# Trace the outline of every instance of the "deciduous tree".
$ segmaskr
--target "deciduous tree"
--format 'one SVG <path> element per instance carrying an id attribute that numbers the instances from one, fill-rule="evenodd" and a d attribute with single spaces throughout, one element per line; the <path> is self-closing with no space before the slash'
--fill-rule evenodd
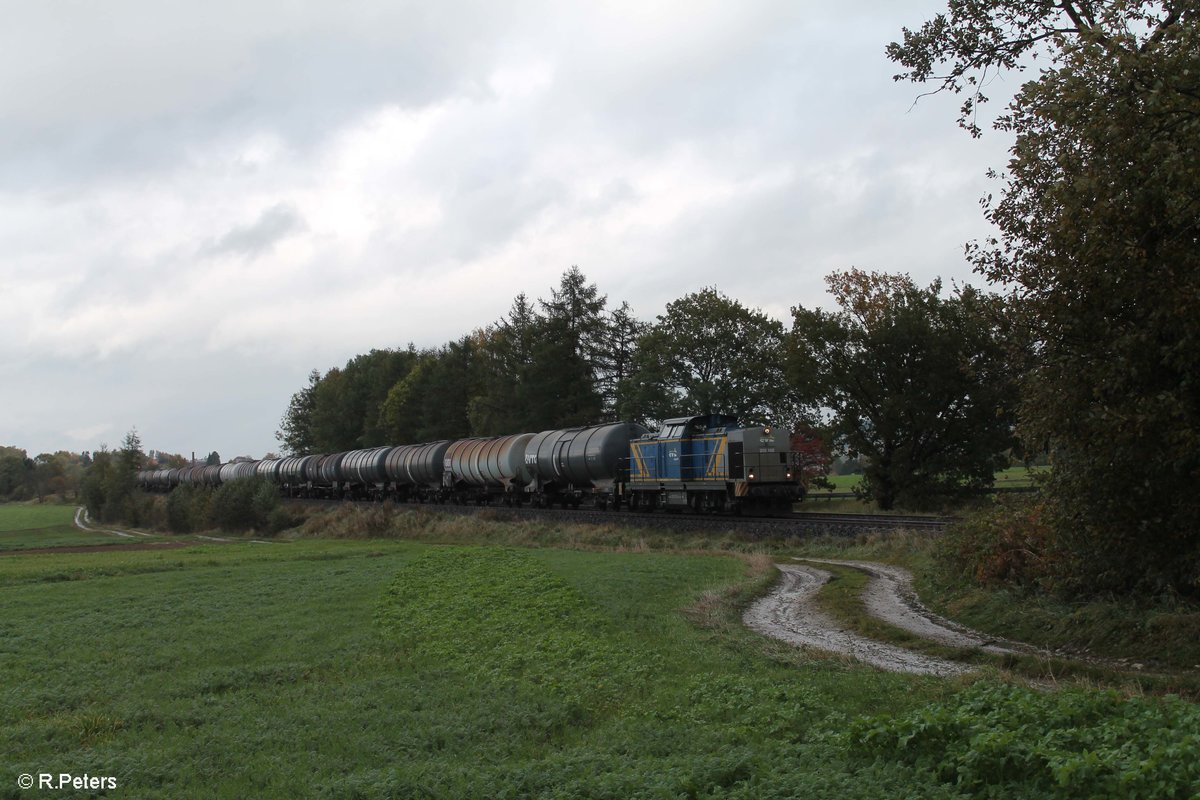
<path id="1" fill-rule="evenodd" d="M 968 287 L 949 297 L 942 297 L 940 281 L 919 289 L 908 276 L 851 271 L 831 274 L 826 280 L 841 310 L 832 312 L 795 307 L 789 372 L 802 393 L 832 412 L 831 424 L 838 443 L 855 455 L 866 456 L 864 493 L 885 510 L 897 506 L 919 507 L 991 484 L 994 471 L 1005 462 L 1003 451 L 1012 445 L 1014 391 L 1007 372 L 1007 352 L 995 321 L 995 301 Z"/>
<path id="2" fill-rule="evenodd" d="M 1013 312 L 1035 341 L 1035 366 L 1024 381 L 1020 429 L 1032 449 L 1047 448 L 1053 458 L 1043 514 L 1054 534 L 1042 561 L 1055 565 L 1048 581 L 1075 592 L 1142 590 L 1200 593 L 1200 494 L 1200 298 L 1200 8 L 1192 2 L 953 0 L 946 11 L 889 48 L 889 55 L 907 69 L 900 77 L 970 94 L 988 72 L 1019 67 L 1038 54 L 1046 67 L 1023 86 L 997 126 L 1015 136 L 1002 194 L 984 205 L 1000 236 L 968 248 L 976 267 L 991 280 L 1010 288 Z"/>
<path id="3" fill-rule="evenodd" d="M 792 422 L 795 406 L 783 372 L 785 331 L 783 324 L 760 311 L 747 308 L 711 287 L 671 302 L 655 324 L 639 341 L 634 357 L 634 371 L 625 384 L 622 412 L 630 419 L 658 421 L 681 414 L 727 413 L 738 416 L 744 422 Z"/>

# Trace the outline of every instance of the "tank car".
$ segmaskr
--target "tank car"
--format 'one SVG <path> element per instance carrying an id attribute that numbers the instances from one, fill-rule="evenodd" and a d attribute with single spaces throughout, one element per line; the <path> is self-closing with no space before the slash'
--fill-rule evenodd
<path id="1" fill-rule="evenodd" d="M 521 491 L 533 478 L 525 463 L 526 444 L 535 436 L 531 432 L 499 437 L 465 439 L 451 442 L 445 451 L 443 469 L 443 487 L 450 498 L 457 501 L 481 503 L 499 499 L 509 504 L 519 503 L 522 498 Z"/>
<path id="2" fill-rule="evenodd" d="M 622 489 L 628 476 L 628 455 L 629 441 L 648 432 L 644 426 L 634 423 L 613 423 L 609 424 L 544 431 L 537 434 L 528 443 L 525 450 L 525 465 L 533 476 L 526 490 L 535 505 L 578 505 L 587 499 L 599 507 L 619 507 L 624 496 Z"/>

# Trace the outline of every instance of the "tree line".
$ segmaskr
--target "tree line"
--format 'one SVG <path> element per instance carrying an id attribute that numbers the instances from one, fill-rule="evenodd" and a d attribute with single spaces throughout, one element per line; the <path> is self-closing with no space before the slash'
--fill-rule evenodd
<path id="1" fill-rule="evenodd" d="M 10 446 L 0 446 L 0 501 L 44 500 L 52 496 L 64 502 L 78 496 L 84 471 L 93 462 L 89 452 L 77 453 L 58 451 L 52 454 L 42 453 L 31 459 L 25 450 Z"/>
<path id="2" fill-rule="evenodd" d="M 959 124 L 975 137 L 983 134 L 978 115 L 987 98 L 980 93 L 997 74 L 1038 66 L 994 124 L 1014 141 L 998 195 L 983 198 L 984 213 L 998 233 L 966 248 L 977 273 L 1003 290 L 1007 322 L 1026 343 L 1024 360 L 1010 367 L 1020 378 L 1018 433 L 1027 446 L 1048 452 L 1051 470 L 1037 503 L 982 531 L 962 559 L 973 573 L 1075 594 L 1139 592 L 1164 596 L 1200 595 L 1200 284 L 1200 6 L 1181 0 L 1063 0 L 951 0 L 947 9 L 889 46 L 887 55 L 904 70 L 895 77 L 965 97 Z"/>

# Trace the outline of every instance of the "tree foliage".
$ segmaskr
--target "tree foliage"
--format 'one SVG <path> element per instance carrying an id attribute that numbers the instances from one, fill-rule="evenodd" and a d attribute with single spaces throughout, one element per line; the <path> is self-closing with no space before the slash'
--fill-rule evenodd
<path id="1" fill-rule="evenodd" d="M 547 299 L 533 300 L 519 293 L 505 317 L 441 347 L 418 350 L 410 344 L 406 350 L 375 350 L 323 373 L 313 369 L 307 386 L 293 395 L 276 436 L 290 453 L 329 452 L 392 443 L 405 443 L 582 425 L 616 418 L 619 388 L 630 373 L 633 345 L 646 326 L 635 319 L 627 303 L 609 312 L 606 299 L 576 266 L 565 271 Z"/>
<path id="2" fill-rule="evenodd" d="M 1007 461 L 1002 452 L 1012 445 L 1013 386 L 1006 376 L 1008 361 L 1004 339 L 996 324 L 996 301 L 968 287 L 944 299 L 939 281 L 922 290 L 908 277 L 850 270 L 826 278 L 840 312 L 793 308 L 794 323 L 790 367 L 793 380 L 817 403 L 832 411 L 832 428 L 839 444 L 855 455 L 866 455 L 864 494 L 883 508 L 926 506 L 941 499 L 991 485 L 994 471 Z"/>
<path id="3" fill-rule="evenodd" d="M 145 459 L 140 438 L 135 428 L 131 429 L 124 438 L 120 450 L 110 451 L 103 447 L 96 453 L 83 475 L 81 493 L 85 505 L 91 517 L 105 522 L 120 521 L 133 525 L 140 525 L 142 508 L 134 496 L 137 472 L 143 468 Z"/>
<path id="4" fill-rule="evenodd" d="M 531 299 L 521 292 L 503 318 L 436 349 L 374 350 L 324 374 L 314 369 L 305 388 L 294 394 L 276 435 L 289 452 L 328 452 L 372 446 L 544 430 L 630 418 L 656 420 L 679 414 L 719 411 L 736 414 L 748 421 L 795 422 L 797 403 L 782 373 L 785 331 L 781 323 L 709 289 L 675 301 L 655 326 L 638 320 L 627 302 L 609 310 L 607 298 L 576 266 L 565 271 L 546 299 Z"/>
<path id="5" fill-rule="evenodd" d="M 1048 68 L 1023 86 L 997 127 L 1016 135 L 1001 197 L 986 203 L 986 213 L 1001 235 L 968 248 L 975 265 L 988 278 L 1010 288 L 1015 319 L 1034 338 L 1036 359 L 1022 390 L 1021 432 L 1032 445 L 1048 447 L 1053 457 L 1045 510 L 1053 535 L 1042 557 L 1059 564 L 1061 586 L 1077 592 L 1144 590 L 1200 593 L 1200 502 L 1194 489 L 1200 474 L 1200 238 L 1200 8 L 1180 2 L 958 2 L 889 52 L 910 71 L 898 77 L 936 81 L 954 91 L 982 70 L 1012 67 L 1037 47 L 1049 58 Z"/>
<path id="6" fill-rule="evenodd" d="M 781 323 L 758 310 L 748 308 L 711 287 L 670 302 L 655 324 L 639 341 L 633 358 L 634 370 L 625 383 L 622 411 L 630 419 L 658 421 L 681 414 L 733 413 L 747 423 L 789 423 L 794 421 L 794 405 L 783 373 L 785 330 Z"/>

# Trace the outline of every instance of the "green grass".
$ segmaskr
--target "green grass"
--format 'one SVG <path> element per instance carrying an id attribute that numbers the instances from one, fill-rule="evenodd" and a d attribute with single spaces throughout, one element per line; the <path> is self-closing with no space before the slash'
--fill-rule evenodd
<path id="1" fill-rule="evenodd" d="M 877 508 L 872 502 L 865 502 L 854 499 L 823 499 L 823 496 L 832 493 L 844 493 L 853 491 L 862 480 L 862 474 L 831 475 L 827 478 L 833 485 L 834 489 L 813 489 L 802 505 L 802 509 L 808 511 L 828 511 L 832 513 L 879 513 Z M 1025 488 L 1035 485 L 1036 477 L 1045 472 L 1045 468 L 1029 468 L 1022 466 L 1015 466 L 995 473 L 995 488 Z M 906 513 L 902 510 L 894 510 L 888 513 Z"/>
<path id="2" fill-rule="evenodd" d="M 0 552 L 45 547 L 118 544 L 123 540 L 119 537 L 83 531 L 72 526 L 76 507 L 61 505 L 0 504 Z"/>
<path id="3" fill-rule="evenodd" d="M 0 532 L 27 530 L 65 526 L 71 526 L 76 510 L 74 506 L 58 505 L 43 505 L 7 503 L 0 505 Z"/>
<path id="4" fill-rule="evenodd" d="M 693 624 L 683 612 L 701 593 L 743 580 L 745 562 L 725 557 L 488 548 L 445 548 L 404 542 L 308 542 L 212 545 L 173 551 L 41 556 L 0 562 L 6 609 L 0 624 L 0 751 L 0 797 L 14 796 L 16 774 L 46 771 L 115 776 L 123 794 L 140 797 L 677 796 L 689 793 L 749 797 L 811 789 L 867 798 L 883 787 L 905 787 L 904 771 L 886 770 L 864 784 L 825 736 L 885 699 L 909 709 L 946 691 L 937 681 L 883 674 L 777 648 L 732 625 L 726 632 Z"/>
<path id="5" fill-rule="evenodd" d="M 460 540 L 455 546 L 391 539 L 208 544 L 172 550 L 52 554 L 0 559 L 0 753 L 0 797 L 19 797 L 16 775 L 43 772 L 114 776 L 119 797 L 329 797 L 779 798 L 788 797 L 961 797 L 952 780 L 930 775 L 928 766 L 870 752 L 846 731 L 874 731 L 876 713 L 905 724 L 931 708 L 952 707 L 969 679 L 952 681 L 885 673 L 796 649 L 751 633 L 740 622 L 741 606 L 773 580 L 764 556 L 614 551 L 605 546 L 644 550 L 661 544 L 659 534 L 412 517 L 392 521 L 405 535 Z M 1164 765 L 1200 760 L 1195 743 L 1158 756 Z M 570 547 L 512 546 L 504 541 L 553 541 Z M 1022 785 L 999 778 L 995 785 L 1020 797 Z M 1118 711 L 1092 719 L 1100 733 Z M 355 509 L 342 521 L 370 518 Z"/>
<path id="6" fill-rule="evenodd" d="M 1033 486 L 1038 478 L 1048 472 L 1046 467 L 1036 467 L 1014 466 L 996 473 L 995 478 L 995 488 L 1021 488 Z"/>

